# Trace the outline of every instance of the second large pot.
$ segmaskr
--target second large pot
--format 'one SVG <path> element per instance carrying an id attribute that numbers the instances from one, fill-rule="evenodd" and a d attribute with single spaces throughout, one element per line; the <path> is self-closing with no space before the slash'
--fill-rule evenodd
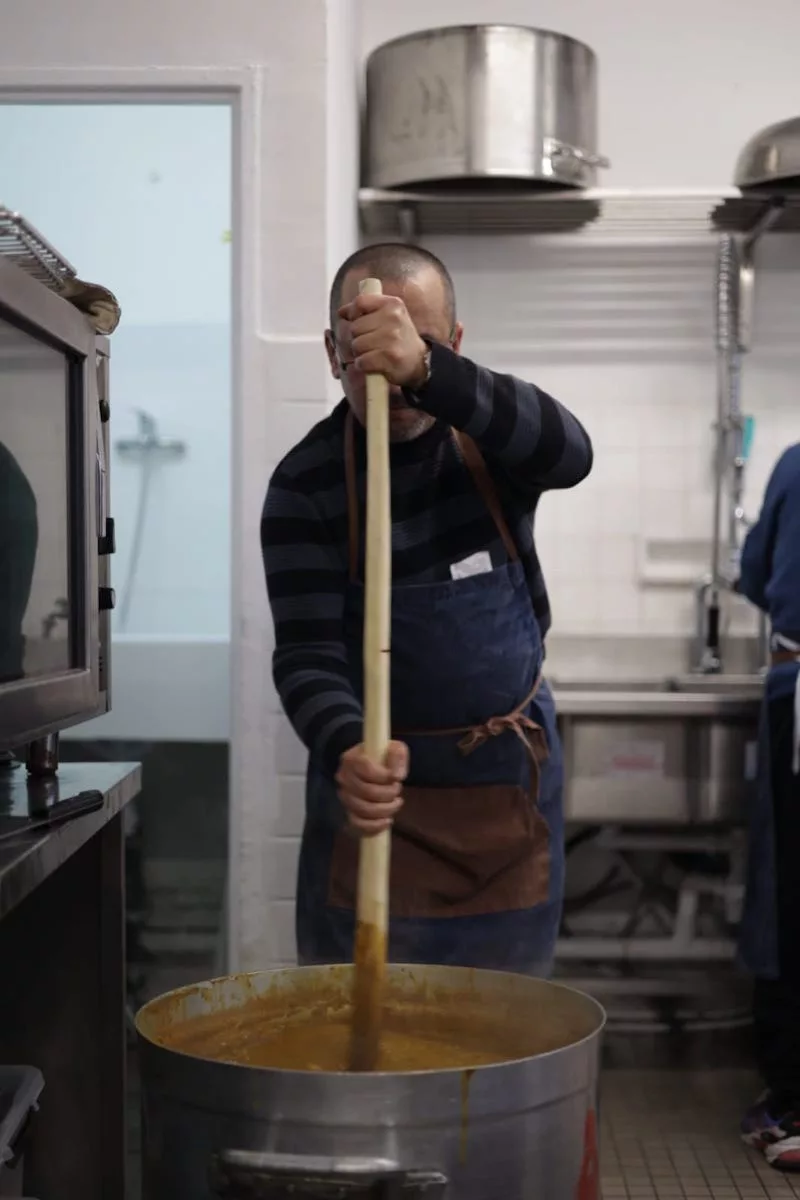
<path id="1" fill-rule="evenodd" d="M 562 188 L 593 186 L 599 166 L 609 165 L 597 152 L 597 62 L 592 49 L 575 39 L 549 31 L 508 25 L 451 26 L 420 32 L 386 43 L 371 54 L 367 66 L 364 170 L 364 185 L 379 188 L 519 183 Z"/>
<path id="2" fill-rule="evenodd" d="M 266 1069 L 199 1057 L 170 1048 L 170 1039 L 197 1016 L 225 1013 L 224 1028 L 234 1030 L 243 1013 L 263 1004 L 256 1014 L 258 1029 L 273 1010 L 301 1020 L 313 1009 L 329 1014 L 348 1008 L 352 977 L 349 968 L 305 968 L 235 976 L 190 987 L 154 1000 L 137 1015 L 142 1080 L 144 1200 L 193 1200 L 263 1198 L 403 1197 L 409 1200 L 599 1200 L 596 1113 L 602 1010 L 592 999 L 563 987 L 522 976 L 448 968 L 392 966 L 388 990 L 393 1003 L 443 1012 L 464 1021 L 470 1012 L 502 1029 L 506 1045 L 519 1046 L 519 1059 L 468 1069 L 356 1075 L 346 1073 Z M 313 1045 L 314 1021 L 308 1021 L 309 1044 Z M 537 1044 L 551 1049 L 531 1054 Z"/>

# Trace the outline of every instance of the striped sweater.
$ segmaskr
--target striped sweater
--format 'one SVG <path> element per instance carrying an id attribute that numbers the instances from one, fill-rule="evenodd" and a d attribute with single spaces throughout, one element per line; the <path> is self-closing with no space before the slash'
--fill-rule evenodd
<path id="1" fill-rule="evenodd" d="M 443 347 L 433 346 L 430 381 L 412 399 L 437 420 L 434 426 L 415 440 L 391 445 L 393 584 L 417 584 L 450 579 L 450 567 L 478 551 L 489 551 L 494 567 L 508 560 L 502 542 L 468 471 L 457 454 L 449 426 L 472 437 L 483 453 L 523 564 L 534 612 L 544 637 L 550 625 L 550 607 L 534 541 L 534 515 L 542 491 L 573 487 L 588 475 L 593 460 L 590 439 L 576 418 L 546 393 L 511 376 L 494 373 Z M 342 622 L 348 574 L 347 513 L 344 465 L 344 426 L 348 403 L 344 401 L 281 461 L 270 481 L 261 521 L 261 540 L 268 594 L 275 626 L 274 680 L 287 715 L 309 751 L 332 772 L 342 753 L 362 740 L 362 711 L 348 679 Z M 357 425 L 355 444 L 362 522 L 365 488 L 365 432 Z"/>

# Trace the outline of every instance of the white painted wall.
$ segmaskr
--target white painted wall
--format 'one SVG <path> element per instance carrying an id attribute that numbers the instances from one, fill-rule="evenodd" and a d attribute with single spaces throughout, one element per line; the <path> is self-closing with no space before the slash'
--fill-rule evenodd
<path id="1" fill-rule="evenodd" d="M 360 0 L 332 0 L 331 17 L 327 27 L 329 69 L 326 105 L 326 138 L 332 173 L 329 182 L 329 200 L 326 233 L 326 267 L 328 279 L 332 279 L 339 266 L 358 244 L 358 211 L 353 199 L 359 184 L 359 111 L 361 8 Z M 333 403 L 338 402 L 342 394 L 332 377 L 328 394 Z"/>

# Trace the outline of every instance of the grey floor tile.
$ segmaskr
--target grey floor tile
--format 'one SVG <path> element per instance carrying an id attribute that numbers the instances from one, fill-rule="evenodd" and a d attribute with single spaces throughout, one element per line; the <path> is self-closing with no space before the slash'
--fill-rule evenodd
<path id="1" fill-rule="evenodd" d="M 747 1070 L 614 1070 L 604 1073 L 601 1103 L 603 1200 L 789 1200 L 800 1195 L 800 1179 L 781 1175 L 741 1144 L 738 1137 L 738 1125 L 743 1110 L 759 1092 L 758 1080 Z"/>

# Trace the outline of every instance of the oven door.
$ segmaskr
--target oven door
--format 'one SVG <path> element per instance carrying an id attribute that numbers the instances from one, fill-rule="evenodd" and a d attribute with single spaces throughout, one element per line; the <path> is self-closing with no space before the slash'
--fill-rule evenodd
<path id="1" fill-rule="evenodd" d="M 102 435 L 98 404 L 97 340 L 85 317 L 67 302 L 11 264 L 0 260 L 0 748 L 13 748 L 104 711 L 104 687 L 100 639 L 100 605 L 109 601 L 108 593 L 101 596 L 98 559 L 107 511 L 107 495 L 101 495 L 102 473 L 98 468 L 98 437 Z"/>

